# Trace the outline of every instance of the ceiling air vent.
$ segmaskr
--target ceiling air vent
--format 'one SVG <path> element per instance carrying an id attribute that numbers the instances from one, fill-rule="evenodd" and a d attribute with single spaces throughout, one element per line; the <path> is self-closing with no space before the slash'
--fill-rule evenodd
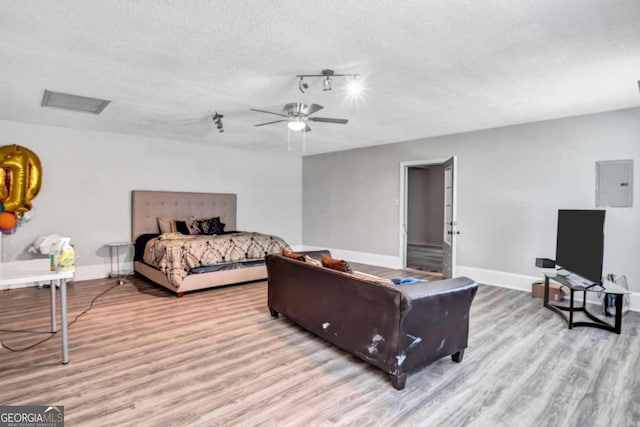
<path id="1" fill-rule="evenodd" d="M 100 114 L 103 110 L 110 102 L 109 100 L 105 100 L 57 92 L 45 90 L 41 106 L 46 107 L 50 107 L 96 114 Z"/>

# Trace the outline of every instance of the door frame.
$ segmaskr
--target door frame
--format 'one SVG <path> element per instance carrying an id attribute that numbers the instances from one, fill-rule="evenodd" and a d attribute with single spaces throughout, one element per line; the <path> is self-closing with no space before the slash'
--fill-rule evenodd
<path id="1" fill-rule="evenodd" d="M 422 160 L 404 161 L 400 162 L 399 214 L 399 249 L 401 268 L 406 268 L 407 258 L 407 244 L 406 240 L 407 234 L 408 199 L 407 195 L 408 189 L 408 171 L 409 167 L 442 165 L 450 159 L 454 157 L 454 164 L 456 161 L 456 156 L 455 155 L 445 158 Z M 455 254 L 452 258 L 452 271 L 456 269 L 456 259 Z M 454 199 L 454 209 L 456 208 L 457 201 Z M 454 175 L 457 174 L 456 168 L 454 168 Z M 455 199 L 455 186 L 454 188 L 454 197 Z M 455 245 L 453 250 L 455 251 Z"/>

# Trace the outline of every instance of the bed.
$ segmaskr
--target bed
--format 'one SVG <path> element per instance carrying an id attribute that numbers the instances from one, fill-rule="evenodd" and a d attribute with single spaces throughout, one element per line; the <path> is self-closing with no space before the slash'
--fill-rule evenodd
<path id="1" fill-rule="evenodd" d="M 236 209 L 237 199 L 236 194 L 153 191 L 133 190 L 131 202 L 131 237 L 135 247 L 134 268 L 135 272 L 174 292 L 181 298 L 186 292 L 226 285 L 266 279 L 267 275 L 263 254 L 257 255 L 256 249 L 244 255 L 252 255 L 245 259 L 219 263 L 212 266 L 202 267 L 180 275 L 171 275 L 169 270 L 161 264 L 154 266 L 152 262 L 153 254 L 153 247 L 148 245 L 174 245 L 178 251 L 183 251 L 196 240 L 209 241 L 212 245 L 212 239 L 231 238 L 234 245 L 239 245 L 244 240 L 250 240 L 255 246 L 254 239 L 264 243 L 260 250 L 264 252 L 275 253 L 280 252 L 284 249 L 290 249 L 286 242 L 276 236 L 263 235 L 259 233 L 232 233 L 227 236 L 180 236 L 179 233 L 161 234 L 157 218 L 220 217 L 220 222 L 225 223 L 225 230 L 236 230 Z M 149 248 L 145 256 L 145 247 Z M 208 271 L 212 268 L 218 271 Z"/>

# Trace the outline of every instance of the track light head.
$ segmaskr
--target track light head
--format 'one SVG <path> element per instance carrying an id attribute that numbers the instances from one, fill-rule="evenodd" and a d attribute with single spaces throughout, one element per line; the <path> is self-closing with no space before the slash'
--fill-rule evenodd
<path id="1" fill-rule="evenodd" d="M 217 128 L 220 133 L 224 132 L 223 126 L 222 119 L 224 116 L 216 112 L 213 116 L 212 119 Z"/>
<path id="2" fill-rule="evenodd" d="M 300 77 L 298 87 L 302 94 L 303 92 L 303 95 L 308 88 L 310 86 L 305 82 L 303 81 L 303 77 Z"/>
<path id="3" fill-rule="evenodd" d="M 332 90 L 332 81 L 330 77 L 326 77 L 322 82 L 322 90 L 324 91 L 328 91 Z"/>
<path id="4" fill-rule="evenodd" d="M 363 91 L 363 87 L 361 83 L 356 76 L 347 84 L 347 91 L 350 97 L 356 97 L 360 96 Z"/>

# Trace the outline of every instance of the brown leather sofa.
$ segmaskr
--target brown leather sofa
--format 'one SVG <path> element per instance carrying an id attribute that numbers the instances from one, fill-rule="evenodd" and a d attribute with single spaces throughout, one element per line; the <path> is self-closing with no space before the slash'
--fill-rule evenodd
<path id="1" fill-rule="evenodd" d="M 397 286 L 389 286 L 358 278 L 352 275 L 277 255 L 268 255 L 266 259 L 268 275 L 268 306 L 273 317 L 277 318 L 279 313 L 306 329 L 388 373 L 394 387 L 399 390 L 404 388 L 407 374 L 450 354 L 454 362 L 461 362 L 468 340 L 470 306 L 477 291 L 477 283 L 466 277 Z"/>

